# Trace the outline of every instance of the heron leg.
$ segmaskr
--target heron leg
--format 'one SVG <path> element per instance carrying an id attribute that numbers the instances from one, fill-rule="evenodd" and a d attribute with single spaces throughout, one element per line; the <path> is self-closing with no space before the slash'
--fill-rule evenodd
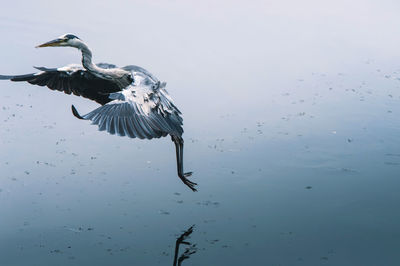
<path id="1" fill-rule="evenodd" d="M 198 191 L 193 187 L 197 184 L 185 178 L 192 175 L 192 172 L 190 172 L 184 173 L 183 168 L 183 145 L 184 143 L 182 138 L 180 137 L 175 136 L 171 136 L 171 138 L 175 145 L 176 151 L 177 169 L 179 178 L 181 179 L 183 183 L 189 187 L 192 191 Z"/>
<path id="2" fill-rule="evenodd" d="M 192 174 L 192 172 L 190 172 L 184 173 L 183 168 L 183 152 L 184 140 L 181 138 L 178 139 L 179 143 L 180 157 L 180 171 L 185 177 L 193 175 Z M 195 185 L 197 185 L 197 184 L 190 181 L 189 182 Z"/>
<path id="3" fill-rule="evenodd" d="M 180 159 L 181 155 L 180 157 L 180 151 L 179 142 L 176 138 L 172 136 L 172 138 L 171 136 L 173 142 L 174 142 L 176 151 L 176 155 L 177 169 L 179 177 L 181 174 Z"/>

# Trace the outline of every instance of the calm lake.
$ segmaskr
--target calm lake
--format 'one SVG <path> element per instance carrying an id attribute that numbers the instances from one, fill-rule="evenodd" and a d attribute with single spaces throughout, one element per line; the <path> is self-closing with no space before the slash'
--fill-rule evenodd
<path id="1" fill-rule="evenodd" d="M 33 48 L 65 33 L 73 33 L 86 42 L 92 50 L 94 61 L 111 63 L 121 66 L 133 64 L 144 67 L 167 84 L 167 89 L 184 116 L 185 170 L 194 172 L 191 180 L 199 183 L 198 192 L 193 193 L 177 178 L 174 145 L 169 138 L 143 140 L 112 136 L 73 116 L 70 109 L 72 103 L 84 114 L 99 106 L 88 100 L 24 83 L 0 81 L 0 265 L 10 266 L 77 265 L 173 265 L 177 238 L 194 226 L 180 247 L 178 257 L 188 248 L 188 256 L 181 265 L 332 265 L 351 266 L 400 265 L 400 33 L 400 3 L 395 1 L 313 1 L 167 1 L 10 1 L 3 3 L 0 12 L 0 74 L 23 74 L 36 72 L 31 66 L 59 67 L 72 63 L 80 63 L 81 54 L 74 48 Z"/>

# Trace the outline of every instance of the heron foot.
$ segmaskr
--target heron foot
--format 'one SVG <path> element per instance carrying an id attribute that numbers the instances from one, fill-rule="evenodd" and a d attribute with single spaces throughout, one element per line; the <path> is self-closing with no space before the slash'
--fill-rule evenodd
<path id="1" fill-rule="evenodd" d="M 187 185 L 191 190 L 195 192 L 196 191 L 198 190 L 194 187 L 198 184 L 194 182 L 193 182 L 186 178 L 187 177 L 192 175 L 192 172 L 188 172 L 181 175 L 180 173 L 179 177 L 185 185 Z"/>

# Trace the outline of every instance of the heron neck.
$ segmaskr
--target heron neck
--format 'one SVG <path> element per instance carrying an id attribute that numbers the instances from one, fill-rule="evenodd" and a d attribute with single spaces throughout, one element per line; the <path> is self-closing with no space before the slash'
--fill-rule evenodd
<path id="1" fill-rule="evenodd" d="M 98 74 L 104 77 L 105 76 L 107 76 L 107 74 L 105 70 L 101 68 L 100 68 L 94 64 L 93 65 L 92 58 L 92 53 L 88 46 L 82 42 L 79 46 L 78 49 L 81 51 L 82 55 L 82 64 L 84 68 L 93 73 Z"/>
<path id="2" fill-rule="evenodd" d="M 85 69 L 92 74 L 100 78 L 112 81 L 116 83 L 120 88 L 124 88 L 132 83 L 133 79 L 130 72 L 120 69 L 105 69 L 98 66 L 92 63 L 92 54 L 90 50 L 87 45 L 80 41 L 80 44 L 76 46 L 82 53 L 82 64 Z"/>

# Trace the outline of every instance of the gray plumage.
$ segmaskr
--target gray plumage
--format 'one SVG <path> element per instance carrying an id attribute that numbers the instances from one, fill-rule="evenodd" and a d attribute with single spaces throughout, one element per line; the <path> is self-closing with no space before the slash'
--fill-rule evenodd
<path id="1" fill-rule="evenodd" d="M 43 44 L 37 47 L 60 46 L 68 46 L 78 48 L 82 53 L 82 66 L 74 64 L 59 68 L 35 67 L 40 72 L 29 74 L 8 76 L 0 75 L 0 80 L 25 81 L 35 85 L 46 86 L 50 89 L 88 98 L 102 105 L 87 114 L 81 116 L 73 105 L 72 112 L 77 118 L 89 120 L 101 131 L 106 131 L 111 134 L 133 138 L 148 139 L 164 137 L 170 135 L 176 147 L 177 167 L 178 175 L 185 184 L 194 191 L 196 183 L 190 181 L 186 178 L 192 174 L 183 172 L 183 133 L 181 112 L 174 104 L 165 88 L 166 83 L 160 81 L 148 71 L 138 66 L 132 65 L 120 68 L 114 65 L 105 63 L 93 64 L 91 51 L 83 41 L 74 35 L 66 34 L 54 40 Z"/>
<path id="2" fill-rule="evenodd" d="M 87 114 L 82 116 L 84 119 L 91 120 L 93 124 L 98 125 L 100 131 L 106 131 L 110 133 L 133 138 L 137 137 L 142 139 L 145 138 L 149 139 L 163 137 L 169 134 L 180 137 L 183 133 L 181 113 L 172 102 L 165 88 L 165 83 L 161 84 L 158 82 L 148 81 L 146 76 L 144 77 L 132 71 L 134 78 L 134 83 L 120 92 L 110 93 L 109 97 L 111 101 Z"/>

